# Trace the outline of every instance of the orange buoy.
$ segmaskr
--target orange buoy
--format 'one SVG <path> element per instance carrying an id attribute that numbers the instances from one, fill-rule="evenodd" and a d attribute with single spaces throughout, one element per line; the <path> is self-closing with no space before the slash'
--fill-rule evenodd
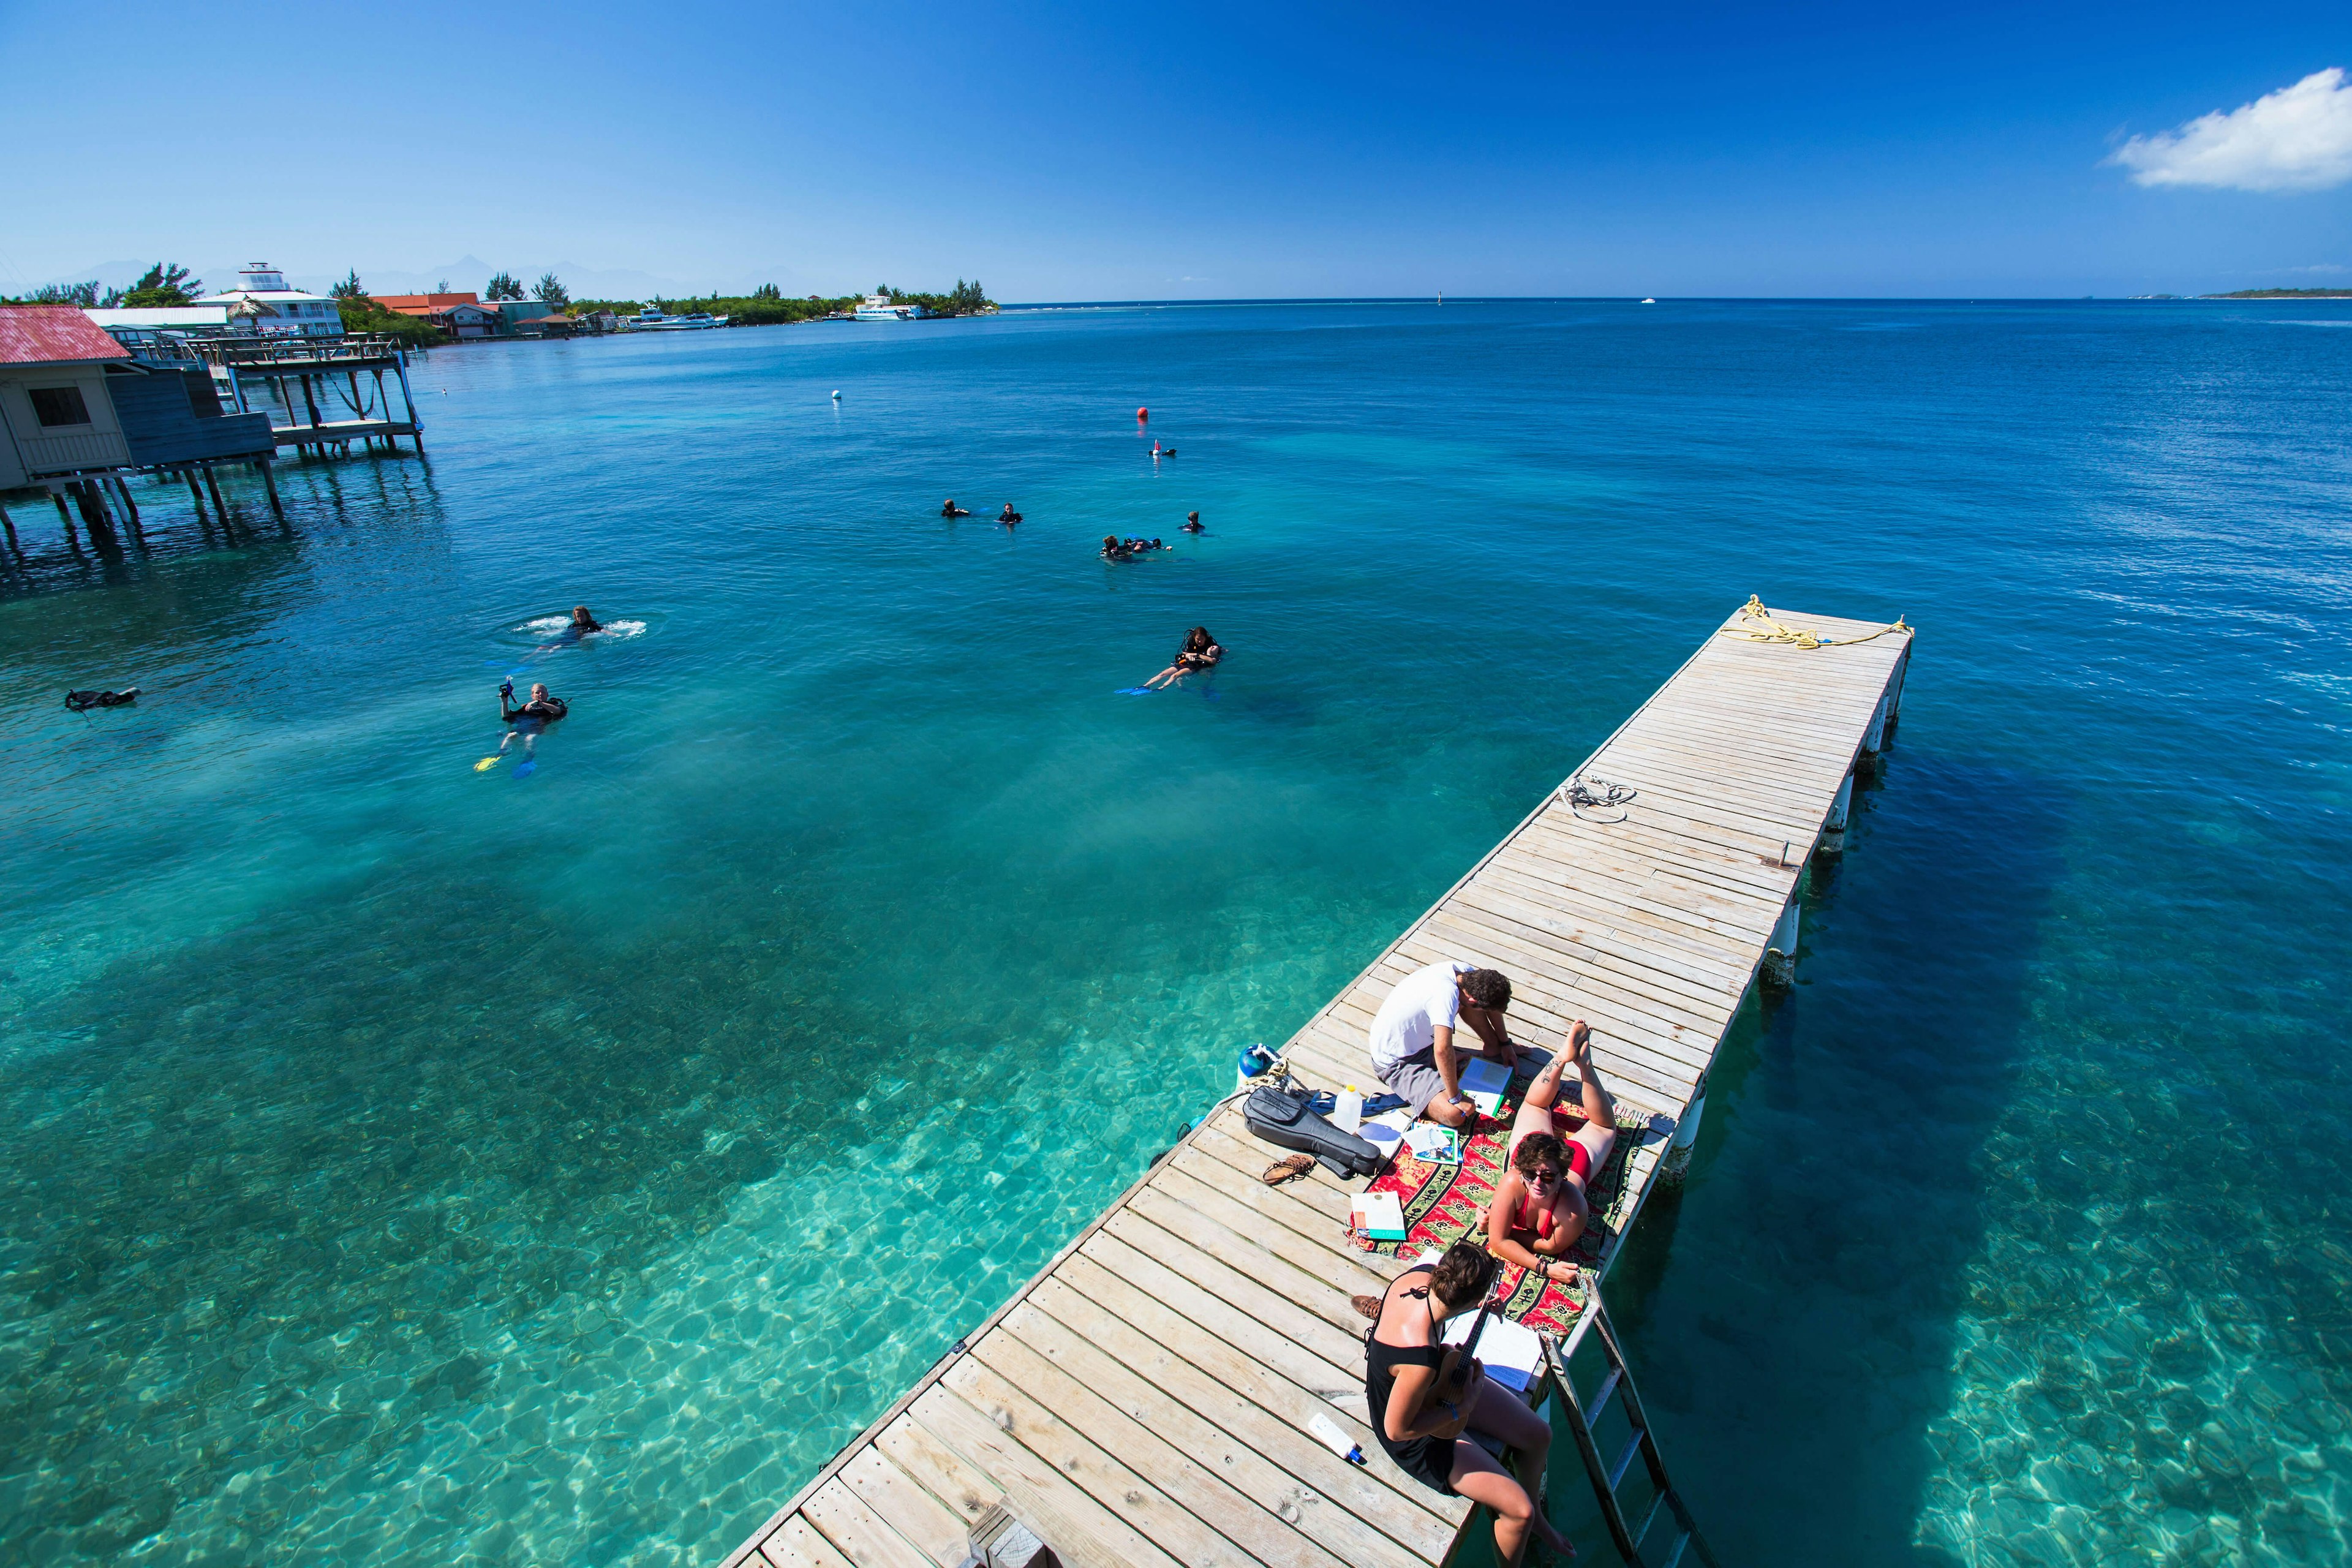
<path id="1" fill-rule="evenodd" d="M 1136 416 L 1139 422 L 1148 421 L 1149 412 L 1147 407 L 1138 407 Z"/>

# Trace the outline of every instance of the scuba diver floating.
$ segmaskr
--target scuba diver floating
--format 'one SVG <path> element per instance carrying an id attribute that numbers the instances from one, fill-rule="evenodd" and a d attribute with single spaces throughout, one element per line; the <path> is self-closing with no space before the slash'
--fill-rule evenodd
<path id="1" fill-rule="evenodd" d="M 1160 687 L 1164 683 L 1171 686 L 1188 674 L 1207 671 L 1220 662 L 1224 651 L 1204 626 L 1195 626 L 1189 631 L 1173 663 L 1146 682 L 1144 690 Z"/>
<path id="2" fill-rule="evenodd" d="M 510 743 L 520 734 L 525 743 L 526 760 L 516 773 L 521 777 L 535 768 L 535 742 L 548 725 L 568 715 L 568 702 L 551 695 L 545 683 L 533 683 L 529 699 L 519 706 L 514 703 L 511 679 L 502 681 L 499 689 L 502 719 L 509 727 L 497 752 L 480 759 L 475 765 L 475 772 L 487 772 L 504 757 Z"/>

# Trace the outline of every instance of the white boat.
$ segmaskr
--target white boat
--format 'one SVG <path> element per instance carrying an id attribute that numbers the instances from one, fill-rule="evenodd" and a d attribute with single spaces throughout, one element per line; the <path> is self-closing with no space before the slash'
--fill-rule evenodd
<path id="1" fill-rule="evenodd" d="M 698 311 L 678 316 L 668 315 L 655 307 L 646 307 L 635 315 L 621 319 L 622 329 L 629 331 L 671 331 L 701 330 L 725 327 L 729 318 Z"/>
<path id="2" fill-rule="evenodd" d="M 894 302 L 886 295 L 877 294 L 863 298 L 853 317 L 859 321 L 906 321 L 927 317 L 930 313 L 920 304 Z"/>

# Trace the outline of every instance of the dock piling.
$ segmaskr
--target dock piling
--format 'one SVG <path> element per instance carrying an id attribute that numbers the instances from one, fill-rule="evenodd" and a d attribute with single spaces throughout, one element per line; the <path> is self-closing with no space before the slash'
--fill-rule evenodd
<path id="1" fill-rule="evenodd" d="M 1660 1161 L 1655 1180 L 1670 1188 L 1681 1185 L 1686 1175 L 1705 1108 L 1707 1074 L 1702 1071 L 1686 1109 L 1677 1122 L 1666 1152 Z"/>
<path id="2" fill-rule="evenodd" d="M 1825 855 L 1842 854 L 1844 850 L 1854 775 L 1850 770 L 1839 789 L 1825 820 L 1822 836 L 1815 853 Z"/>
<path id="3" fill-rule="evenodd" d="M 282 523 L 287 521 L 275 483 L 272 460 L 267 457 L 257 460 L 257 465 L 263 479 L 269 504 L 274 516 Z"/>
<path id="4" fill-rule="evenodd" d="M 0 530 L 5 530 L 6 542 L 12 553 L 19 559 L 24 555 L 13 523 L 13 520 L 6 511 L 5 506 L 0 506 Z"/>
<path id="5" fill-rule="evenodd" d="M 1760 968 L 1761 976 L 1767 984 L 1784 988 L 1794 984 L 1794 971 L 1801 923 L 1801 899 L 1793 890 L 1771 932 Z"/>

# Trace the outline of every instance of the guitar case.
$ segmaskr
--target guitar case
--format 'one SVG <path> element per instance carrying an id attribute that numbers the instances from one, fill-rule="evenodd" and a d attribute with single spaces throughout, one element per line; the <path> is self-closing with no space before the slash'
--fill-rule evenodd
<path id="1" fill-rule="evenodd" d="M 1283 1148 L 1310 1154 L 1339 1177 L 1370 1176 L 1377 1170 L 1383 1157 L 1378 1147 L 1363 1138 L 1343 1131 L 1308 1109 L 1307 1093 L 1266 1083 L 1254 1089 L 1244 1107 L 1244 1121 L 1254 1135 Z"/>

